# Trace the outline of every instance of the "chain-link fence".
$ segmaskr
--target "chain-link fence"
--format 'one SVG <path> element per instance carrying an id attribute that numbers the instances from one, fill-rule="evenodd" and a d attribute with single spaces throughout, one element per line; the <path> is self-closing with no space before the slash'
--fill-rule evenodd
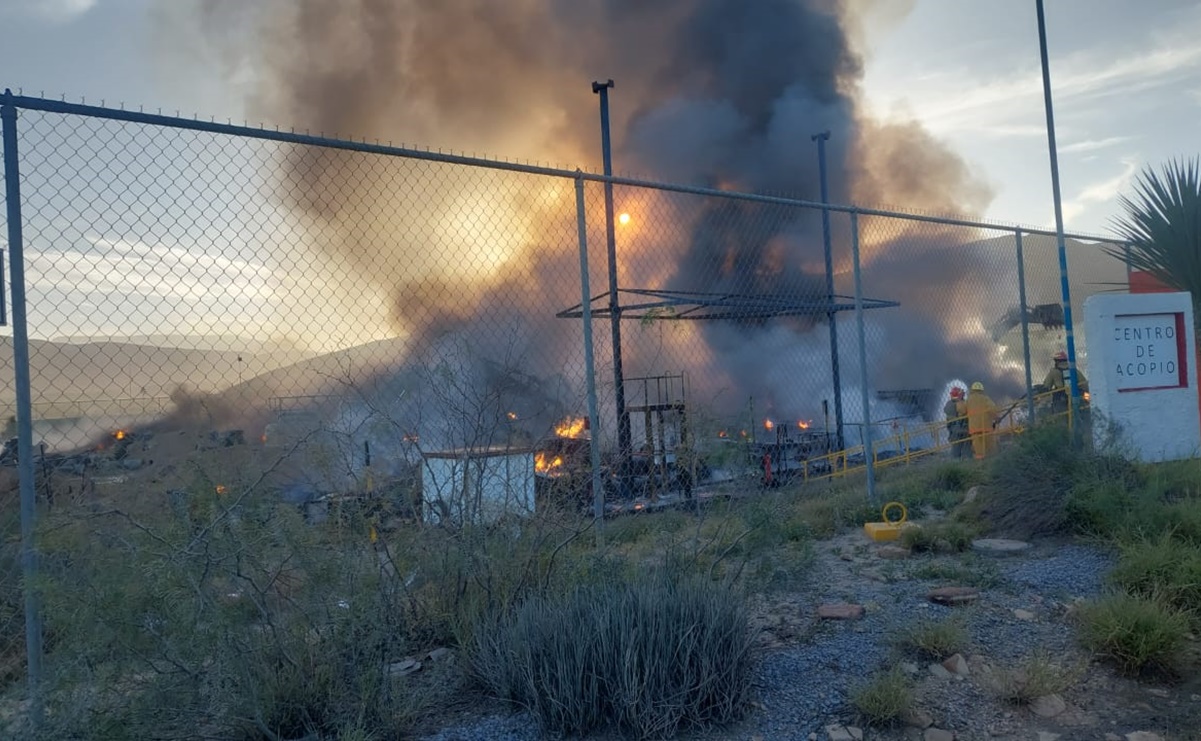
<path id="1" fill-rule="evenodd" d="M 69 506 L 133 519 L 162 507 L 195 518 L 201 491 L 221 499 L 245 490 L 269 491 L 314 521 L 330 517 L 345 501 L 379 501 L 371 528 L 391 517 L 443 523 L 562 503 L 619 510 L 658 499 L 705 496 L 730 481 L 740 488 L 812 480 L 935 456 L 972 455 L 948 423 L 950 389 L 983 384 L 996 430 L 1020 430 L 1032 413 L 1055 413 L 1043 396 L 1054 353 L 1066 345 L 1057 240 L 1046 232 L 626 179 L 5 96 L 6 220 L 13 304 L 0 396 L 6 427 L 2 452 L 6 546 L 0 579 L 0 682 L 25 670 L 18 542 L 23 543 L 25 576 L 34 575 L 32 514 Z M 1087 294 L 1126 286 L 1126 268 L 1095 245 L 1068 239 L 1073 314 L 1079 316 Z M 1087 339 L 1076 334 L 1079 367 L 1087 373 Z M 18 499 L 25 509 L 24 538 L 16 539 Z"/>

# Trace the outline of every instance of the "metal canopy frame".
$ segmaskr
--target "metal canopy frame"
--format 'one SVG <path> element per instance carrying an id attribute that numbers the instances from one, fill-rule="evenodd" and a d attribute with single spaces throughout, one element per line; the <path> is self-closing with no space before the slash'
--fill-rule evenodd
<path id="1" fill-rule="evenodd" d="M 643 320 L 728 320 L 765 319 L 789 316 L 821 316 L 856 309 L 854 297 L 835 295 L 828 300 L 824 296 L 813 299 L 797 299 L 781 296 L 776 296 L 649 289 L 618 289 L 618 302 L 606 302 L 598 307 L 597 302 L 610 298 L 610 292 L 599 293 L 590 300 L 592 317 L 612 317 L 614 308 L 621 318 Z M 865 298 L 862 305 L 865 310 L 898 307 L 900 302 Z M 579 318 L 583 316 L 582 304 L 577 304 L 556 314 L 557 318 Z M 636 297 L 630 304 L 620 304 L 620 294 Z"/>

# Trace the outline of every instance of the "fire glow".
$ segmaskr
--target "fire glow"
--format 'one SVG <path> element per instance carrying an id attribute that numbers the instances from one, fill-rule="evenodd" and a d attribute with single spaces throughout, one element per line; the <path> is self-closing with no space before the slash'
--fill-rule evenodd
<path id="1" fill-rule="evenodd" d="M 552 474 L 561 470 L 563 463 L 563 458 L 559 455 L 555 455 L 545 452 L 539 452 L 535 454 L 535 469 L 536 473 L 547 474 Z"/>
<path id="2" fill-rule="evenodd" d="M 555 425 L 554 430 L 555 435 L 562 438 L 576 438 L 581 437 L 583 432 L 587 429 L 587 422 L 585 418 L 570 417 Z"/>

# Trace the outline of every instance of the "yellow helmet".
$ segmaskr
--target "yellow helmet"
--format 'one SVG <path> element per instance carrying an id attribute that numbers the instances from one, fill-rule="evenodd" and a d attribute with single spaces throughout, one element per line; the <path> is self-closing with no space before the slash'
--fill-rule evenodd
<path id="1" fill-rule="evenodd" d="M 972 384 L 971 389 L 973 391 L 983 391 L 984 389 L 982 382 L 976 382 Z"/>

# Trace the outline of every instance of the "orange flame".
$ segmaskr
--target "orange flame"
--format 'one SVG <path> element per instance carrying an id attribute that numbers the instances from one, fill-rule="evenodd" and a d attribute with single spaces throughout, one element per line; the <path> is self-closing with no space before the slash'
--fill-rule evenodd
<path id="1" fill-rule="evenodd" d="M 768 419 L 764 421 L 764 425 L 767 430 L 771 430 L 774 428 L 774 424 L 772 420 Z"/>
<path id="2" fill-rule="evenodd" d="M 798 421 L 798 425 L 799 429 L 805 430 L 810 428 L 813 422 L 809 421 L 802 420 Z"/>
<path id="3" fill-rule="evenodd" d="M 115 439 L 119 440 L 123 440 L 125 438 L 126 434 L 124 430 L 117 430 L 114 434 Z"/>
<path id="4" fill-rule="evenodd" d="M 727 438 L 728 436 L 727 432 L 724 430 L 722 430 L 718 432 L 718 437 L 721 438 Z"/>
<path id="5" fill-rule="evenodd" d="M 572 438 L 579 437 L 586 427 L 586 420 L 582 418 L 569 417 L 556 425 L 554 431 L 557 436 L 564 438 Z"/>
<path id="6" fill-rule="evenodd" d="M 228 490 L 226 486 L 218 484 L 215 488 L 216 495 L 222 496 L 226 494 Z"/>
<path id="7" fill-rule="evenodd" d="M 558 455 L 551 457 L 547 452 L 539 452 L 535 454 L 535 471 L 538 473 L 551 473 L 556 471 L 562 467 L 563 461 L 562 457 Z"/>
<path id="8" fill-rule="evenodd" d="M 511 411 L 507 413 L 507 418 L 512 421 L 517 419 L 517 413 L 515 412 Z"/>

